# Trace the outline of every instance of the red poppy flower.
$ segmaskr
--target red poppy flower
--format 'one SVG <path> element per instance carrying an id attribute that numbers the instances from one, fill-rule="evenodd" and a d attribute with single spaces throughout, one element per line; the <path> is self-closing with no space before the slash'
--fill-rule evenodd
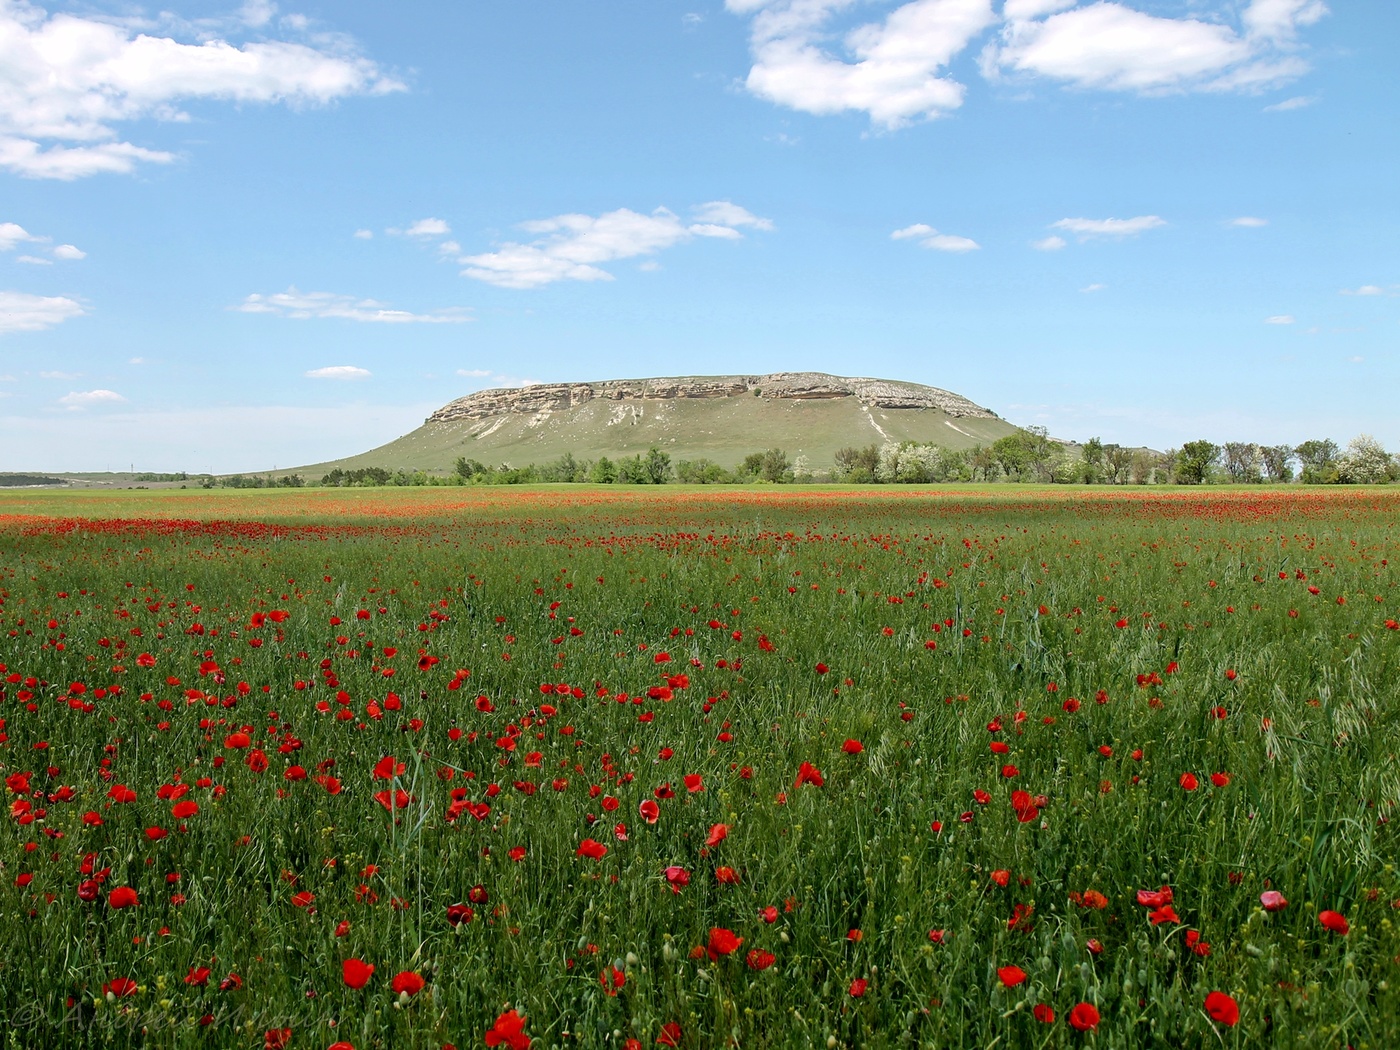
<path id="1" fill-rule="evenodd" d="M 1217 1022 L 1229 1027 L 1236 1025 L 1240 1016 L 1237 1002 L 1228 994 L 1218 991 L 1213 991 L 1206 996 L 1204 1007 L 1208 1015 Z"/>
<path id="2" fill-rule="evenodd" d="M 184 983 L 191 986 L 201 987 L 206 985 L 211 974 L 211 970 L 206 967 L 191 967 L 184 979 Z"/>
<path id="3" fill-rule="evenodd" d="M 1034 1007 L 1032 1012 L 1035 1019 L 1039 1022 L 1046 1024 L 1050 1024 L 1054 1023 L 1055 1015 L 1053 1008 L 1046 1004 L 1039 1004 Z"/>
<path id="4" fill-rule="evenodd" d="M 1039 810 L 1034 799 L 1029 793 L 1022 790 L 1012 792 L 1012 805 L 1019 822 L 1026 823 L 1033 821 L 1039 816 Z"/>
<path id="5" fill-rule="evenodd" d="M 580 844 L 576 852 L 576 856 L 584 857 L 595 860 L 601 860 L 608 851 L 608 847 L 590 838 L 586 838 Z"/>
<path id="6" fill-rule="evenodd" d="M 847 754 L 858 754 L 864 752 L 864 746 L 860 741 L 853 739 L 846 739 L 842 746 L 843 752 Z"/>
<path id="7" fill-rule="evenodd" d="M 1027 974 L 1019 966 L 1009 965 L 998 969 L 997 973 L 1002 984 L 1006 987 L 1014 987 L 1024 982 L 1027 978 Z"/>
<path id="8" fill-rule="evenodd" d="M 710 928 L 706 950 L 711 960 L 715 961 L 721 956 L 730 955 L 742 945 L 744 939 L 739 937 L 731 930 L 719 927 Z"/>
<path id="9" fill-rule="evenodd" d="M 301 891 L 294 894 L 291 899 L 292 904 L 299 908 L 308 908 L 315 902 L 315 895 L 308 891 Z"/>
<path id="10" fill-rule="evenodd" d="M 1341 936 L 1347 936 L 1350 928 L 1347 919 L 1339 913 L 1331 910 L 1324 910 L 1318 914 L 1319 923 L 1326 929 Z"/>
<path id="11" fill-rule="evenodd" d="M 287 1050 L 292 1034 L 292 1029 L 288 1027 L 279 1029 L 266 1029 L 264 1040 L 264 1050 Z"/>
<path id="12" fill-rule="evenodd" d="M 409 794 L 401 789 L 396 791 L 383 790 L 373 795 L 374 800 L 391 812 L 395 809 L 404 809 L 408 807 L 411 801 Z"/>
<path id="13" fill-rule="evenodd" d="M 683 777 L 684 784 L 689 793 L 696 793 L 704 790 L 702 776 L 698 774 L 688 774 Z"/>
<path id="14" fill-rule="evenodd" d="M 181 800 L 173 805 L 171 811 L 172 815 L 175 819 L 182 820 L 192 817 L 198 814 L 199 810 L 198 804 L 191 800 Z"/>
<path id="15" fill-rule="evenodd" d="M 1163 886 L 1158 891 L 1138 890 L 1136 896 L 1137 903 L 1144 907 L 1155 909 L 1171 903 L 1173 899 L 1173 893 L 1170 887 Z"/>
<path id="16" fill-rule="evenodd" d="M 609 967 L 600 973 L 600 984 L 610 997 L 615 997 L 618 991 L 625 987 L 626 979 L 625 972 L 614 967 Z"/>
<path id="17" fill-rule="evenodd" d="M 1260 902 L 1264 909 L 1269 912 L 1274 912 L 1279 911 L 1287 907 L 1288 903 L 1280 892 L 1273 890 L 1268 890 L 1260 894 Z"/>
<path id="18" fill-rule="evenodd" d="M 820 771 L 808 761 L 803 761 L 800 766 L 794 785 L 794 789 L 808 783 L 818 787 L 824 786 L 824 779 Z"/>
<path id="19" fill-rule="evenodd" d="M 863 978 L 857 978 L 850 983 L 849 990 L 849 996 L 857 998 L 864 996 L 868 986 L 868 981 Z"/>
<path id="20" fill-rule="evenodd" d="M 129 803 L 136 801 L 137 795 L 135 791 L 122 784 L 114 784 L 106 794 L 113 801 L 120 804 Z"/>
<path id="21" fill-rule="evenodd" d="M 139 989 L 135 980 L 127 977 L 115 977 L 101 986 L 104 994 L 118 998 L 135 995 Z"/>
<path id="22" fill-rule="evenodd" d="M 717 823 L 712 826 L 706 840 L 706 847 L 712 847 L 716 846 L 727 837 L 729 830 L 729 826 L 722 823 Z"/>
<path id="23" fill-rule="evenodd" d="M 402 775 L 406 768 L 404 763 L 396 761 L 393 755 L 383 757 L 373 768 L 372 773 L 373 779 L 391 779 L 395 776 Z"/>
<path id="24" fill-rule="evenodd" d="M 472 921 L 474 913 L 470 907 L 464 904 L 458 903 L 447 906 L 446 912 L 447 918 L 451 925 L 455 927 L 462 923 L 468 923 Z"/>
<path id="25" fill-rule="evenodd" d="M 412 971 L 401 971 L 392 979 L 391 986 L 394 993 L 399 995 L 406 994 L 410 996 L 416 995 L 424 986 L 425 982 L 423 977 Z"/>
<path id="26" fill-rule="evenodd" d="M 1189 792 L 1195 791 L 1199 786 L 1199 782 L 1195 775 L 1189 772 L 1182 774 L 1179 779 L 1179 783 L 1182 789 Z"/>
<path id="27" fill-rule="evenodd" d="M 776 955 L 761 949 L 753 949 L 748 952 L 745 960 L 748 967 L 753 970 L 761 972 L 772 966 L 776 960 Z"/>
<path id="28" fill-rule="evenodd" d="M 639 805 L 639 814 L 646 823 L 653 826 L 657 821 L 659 817 L 659 807 L 656 802 L 651 799 L 645 799 Z"/>
<path id="29" fill-rule="evenodd" d="M 251 737 L 246 733 L 241 731 L 237 731 L 227 735 L 224 742 L 225 747 L 231 749 L 242 749 L 251 746 Z"/>
<path id="30" fill-rule="evenodd" d="M 1099 1011 L 1089 1003 L 1081 1002 L 1071 1009 L 1068 1019 L 1070 1025 L 1078 1031 L 1086 1031 L 1095 1029 L 1099 1023 L 1100 1019 Z"/>
<path id="31" fill-rule="evenodd" d="M 108 906 L 117 909 L 139 906 L 139 902 L 137 892 L 132 887 L 122 886 L 113 889 L 108 896 Z"/>
<path id="32" fill-rule="evenodd" d="M 364 988 L 370 979 L 375 968 L 372 964 L 368 964 L 357 958 L 352 958 L 344 961 L 342 967 L 344 983 L 352 989 L 358 990 Z"/>
<path id="33" fill-rule="evenodd" d="M 716 869 L 715 874 L 716 879 L 720 884 L 733 885 L 737 885 L 741 881 L 739 873 L 733 868 L 728 866 L 723 866 Z"/>
<path id="34" fill-rule="evenodd" d="M 679 894 L 682 889 L 690 883 L 690 875 L 683 867 L 672 865 L 664 869 L 663 874 L 673 894 Z"/>
<path id="35" fill-rule="evenodd" d="M 681 1027 L 675 1022 L 667 1022 L 662 1027 L 661 1034 L 656 1041 L 657 1045 L 675 1048 L 680 1046 L 682 1035 Z"/>
<path id="36" fill-rule="evenodd" d="M 1223 787 L 1228 786 L 1231 781 L 1230 774 L 1222 772 L 1219 772 L 1211 774 L 1212 784 L 1217 787 Z"/>
<path id="37" fill-rule="evenodd" d="M 524 1027 L 528 1018 L 520 1015 L 512 1008 L 499 1015 L 492 1028 L 485 1033 L 486 1046 L 493 1048 L 504 1044 L 512 1050 L 528 1050 L 531 1040 L 524 1032 Z"/>

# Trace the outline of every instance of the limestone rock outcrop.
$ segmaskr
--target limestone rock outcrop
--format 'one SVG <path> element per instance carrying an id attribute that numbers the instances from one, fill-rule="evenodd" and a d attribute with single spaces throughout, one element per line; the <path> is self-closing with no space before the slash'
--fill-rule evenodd
<path id="1" fill-rule="evenodd" d="M 659 378 L 572 383 L 539 384 L 518 388 L 497 388 L 480 391 L 453 401 L 430 415 L 427 423 L 485 419 L 504 415 L 564 411 L 592 400 L 625 401 L 660 401 L 684 398 L 760 397 L 766 399 L 828 399 L 854 397 L 867 406 L 885 409 L 937 409 L 955 418 L 998 418 L 996 414 L 952 392 L 919 384 L 878 379 L 841 377 L 819 372 L 793 372 L 764 375 Z"/>

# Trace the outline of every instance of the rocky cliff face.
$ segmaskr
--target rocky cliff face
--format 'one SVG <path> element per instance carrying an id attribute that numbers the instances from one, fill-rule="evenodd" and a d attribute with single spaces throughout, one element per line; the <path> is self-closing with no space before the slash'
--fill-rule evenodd
<path id="1" fill-rule="evenodd" d="M 854 397 L 867 406 L 888 409 L 937 409 L 956 418 L 998 418 L 996 414 L 950 391 L 918 384 L 866 378 L 847 378 L 812 371 L 751 376 L 681 377 L 533 385 L 528 387 L 488 389 L 457 399 L 432 414 L 427 423 L 482 419 L 505 415 L 563 411 L 593 400 L 622 401 L 659 401 L 686 398 L 758 397 L 780 399 L 826 399 Z"/>

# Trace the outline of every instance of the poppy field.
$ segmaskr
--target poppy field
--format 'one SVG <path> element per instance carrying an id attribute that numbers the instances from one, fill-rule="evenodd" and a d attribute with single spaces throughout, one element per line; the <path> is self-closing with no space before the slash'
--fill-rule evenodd
<path id="1" fill-rule="evenodd" d="M 0 496 L 0 902 L 0 1028 L 8 1046 L 313 1048 L 470 1047 L 1389 1047 L 1400 1045 L 1400 812 L 1399 496 L 1386 490 L 719 490 L 614 491 L 578 488 L 21 494 Z"/>

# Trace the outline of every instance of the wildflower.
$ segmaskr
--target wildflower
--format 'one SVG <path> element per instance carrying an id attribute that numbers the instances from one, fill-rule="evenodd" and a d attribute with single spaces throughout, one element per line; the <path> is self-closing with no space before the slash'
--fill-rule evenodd
<path id="1" fill-rule="evenodd" d="M 1069 1024 L 1078 1031 L 1088 1031 L 1096 1028 L 1100 1020 L 1099 1011 L 1089 1003 L 1081 1002 L 1071 1009 L 1069 1016 Z"/>
<path id="2" fill-rule="evenodd" d="M 715 927 L 710 929 L 708 941 L 705 950 L 712 961 L 717 961 L 720 956 L 730 955 L 742 945 L 743 939 L 727 928 Z"/>
<path id="3" fill-rule="evenodd" d="M 391 983 L 392 990 L 397 994 L 412 996 L 417 994 L 425 985 L 424 978 L 415 972 L 411 971 L 400 971 L 393 979 Z"/>
<path id="4" fill-rule="evenodd" d="M 347 987 L 357 990 L 364 988 L 370 979 L 375 968 L 372 964 L 368 964 L 357 958 L 352 958 L 344 961 L 342 965 L 342 976 Z"/>
<path id="5" fill-rule="evenodd" d="M 595 860 L 601 860 L 608 851 L 608 847 L 590 838 L 585 838 L 580 844 L 576 852 L 576 856 L 585 857 Z"/>
<path id="6" fill-rule="evenodd" d="M 492 1028 L 485 1033 L 486 1046 L 493 1048 L 503 1044 L 512 1050 L 528 1050 L 531 1041 L 530 1037 L 524 1034 L 524 1027 L 528 1018 L 520 1015 L 513 1008 L 499 1014 Z"/>
<path id="7" fill-rule="evenodd" d="M 1005 987 L 1009 988 L 1014 987 L 1024 982 L 1027 978 L 1027 974 L 1019 966 L 1009 965 L 997 969 L 998 978 Z"/>
<path id="8" fill-rule="evenodd" d="M 760 972 L 772 966 L 776 960 L 776 955 L 761 949 L 753 949 L 748 952 L 745 960 L 748 967 L 752 970 Z"/>
<path id="9" fill-rule="evenodd" d="M 1279 891 L 1273 890 L 1268 890 L 1260 893 L 1260 902 L 1265 911 L 1270 912 L 1274 912 L 1279 911 L 1287 907 L 1288 902 Z"/>
<path id="10" fill-rule="evenodd" d="M 800 765 L 798 774 L 794 784 L 794 789 L 805 784 L 811 784 L 821 788 L 824 784 L 824 779 L 820 771 L 809 762 L 804 760 Z"/>
<path id="11" fill-rule="evenodd" d="M 1215 1021 L 1228 1027 L 1232 1027 L 1237 1024 L 1240 1015 L 1237 1002 L 1228 994 L 1218 991 L 1212 991 L 1205 998 L 1204 1007 L 1208 1015 Z"/>
<path id="12" fill-rule="evenodd" d="M 1331 910 L 1324 910 L 1319 913 L 1318 918 L 1321 925 L 1326 929 L 1341 936 L 1347 936 L 1350 928 L 1347 919 L 1339 913 Z"/>

